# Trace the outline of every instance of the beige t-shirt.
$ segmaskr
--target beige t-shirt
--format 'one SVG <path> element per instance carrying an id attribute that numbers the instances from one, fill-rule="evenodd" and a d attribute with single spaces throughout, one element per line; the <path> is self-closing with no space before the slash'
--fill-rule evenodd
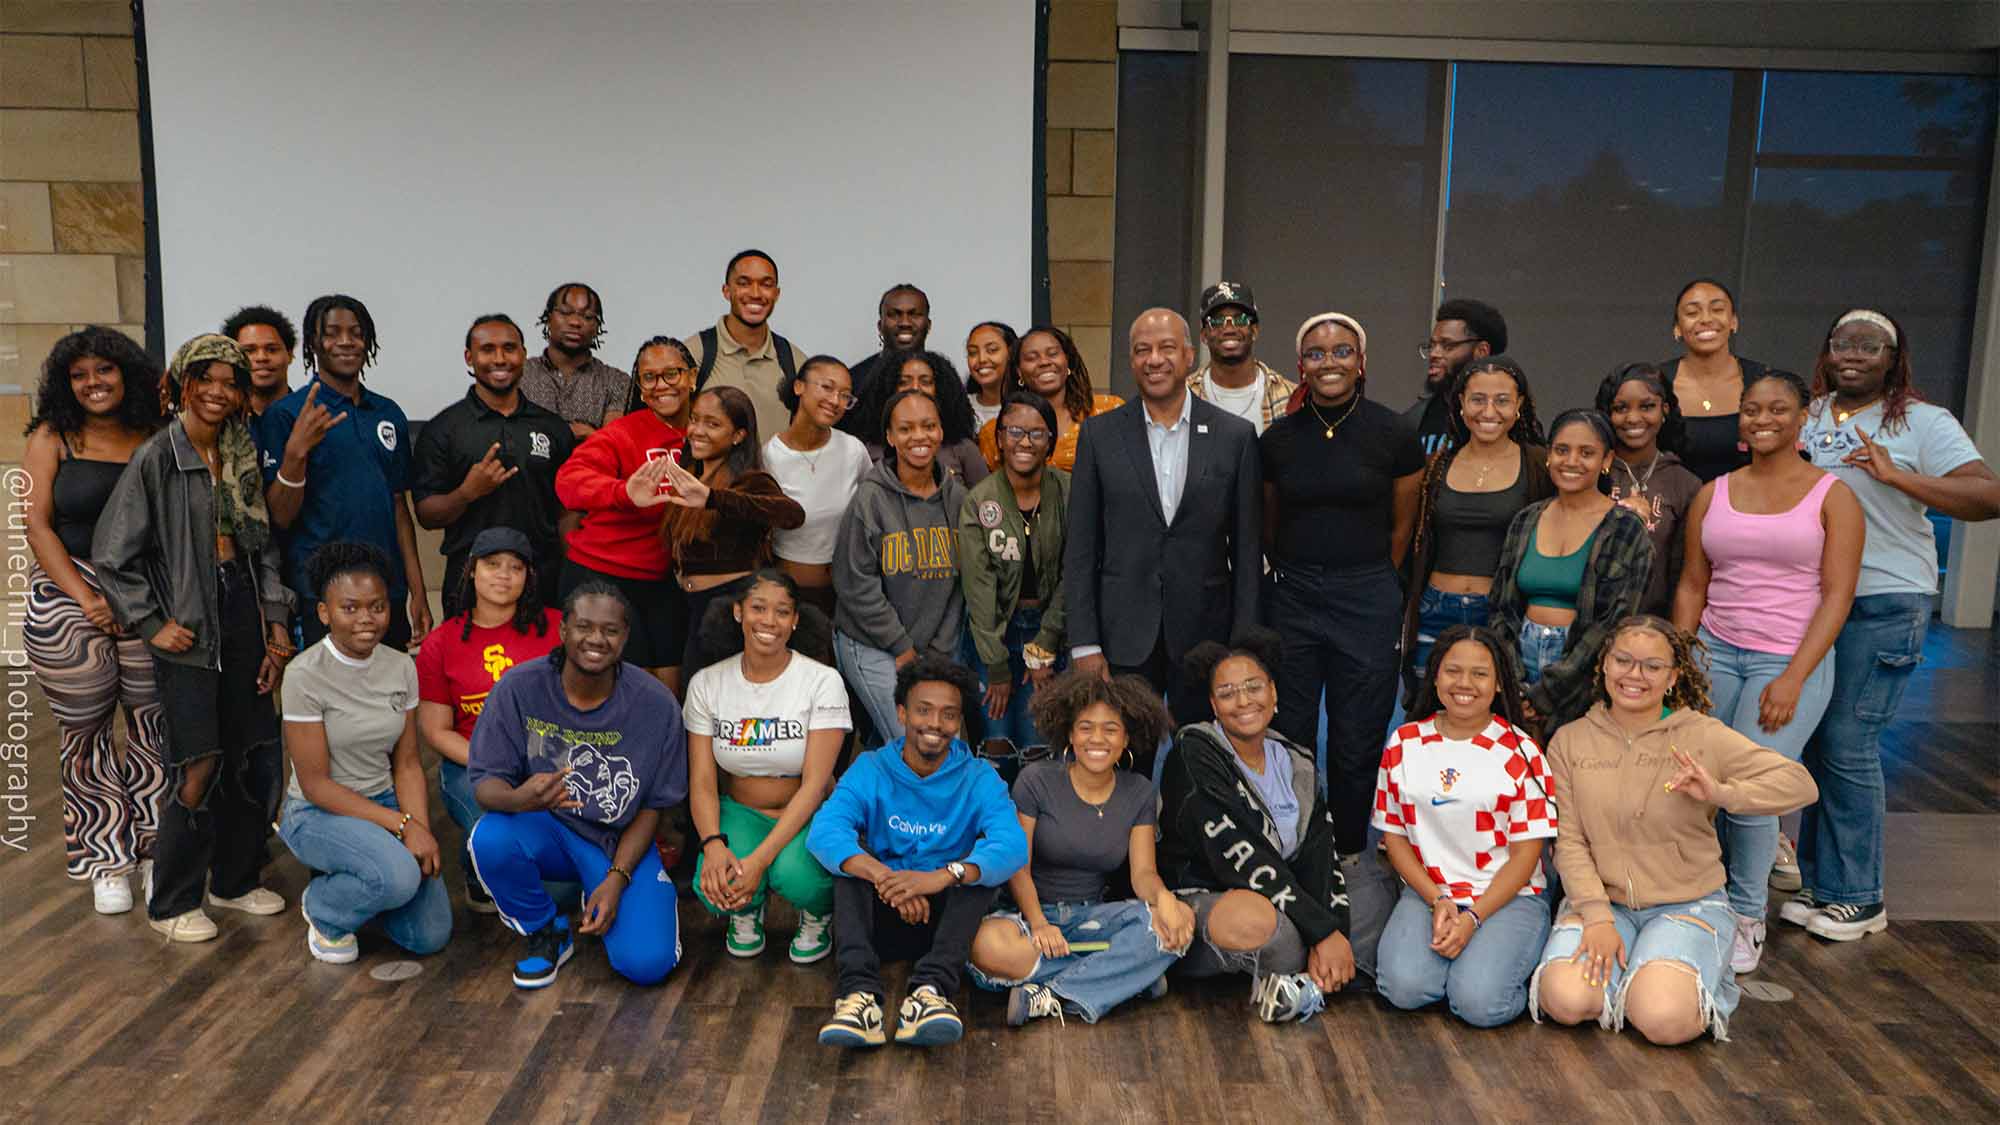
<path id="1" fill-rule="evenodd" d="M 762 347 L 754 352 L 737 342 L 729 333 L 725 316 L 716 322 L 717 353 L 711 372 L 702 389 L 732 385 L 744 391 L 756 409 L 759 444 L 790 426 L 790 413 L 780 397 L 779 389 L 785 378 L 777 353 L 777 333 L 768 333 Z M 704 354 L 704 342 L 699 332 L 688 335 L 685 341 L 699 370 Z M 789 348 L 794 371 L 798 370 L 808 355 L 794 344 Z"/>

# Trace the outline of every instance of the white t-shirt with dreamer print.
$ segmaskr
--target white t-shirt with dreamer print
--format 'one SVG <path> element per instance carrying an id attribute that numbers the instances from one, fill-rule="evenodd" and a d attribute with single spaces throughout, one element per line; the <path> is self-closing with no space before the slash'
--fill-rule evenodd
<path id="1" fill-rule="evenodd" d="M 1899 467 L 1927 476 L 1942 476 L 1982 457 L 1954 415 L 1941 407 L 1921 402 L 1909 402 L 1902 424 L 1885 433 L 1882 402 L 1877 402 L 1841 420 L 1826 396 L 1812 403 L 1802 435 L 1813 463 L 1848 484 L 1865 512 L 1866 536 L 1856 596 L 1892 593 L 1935 594 L 1939 585 L 1935 535 L 1923 503 L 1871 477 L 1863 466 L 1844 464 L 1843 459 L 1861 445 L 1857 429 L 1883 448 Z"/>
<path id="2" fill-rule="evenodd" d="M 684 709 L 687 733 L 710 736 L 717 767 L 738 777 L 801 777 L 809 731 L 852 729 L 846 686 L 835 669 L 794 652 L 784 672 L 768 683 L 752 683 L 743 675 L 741 654 L 701 669 L 691 681 Z"/>

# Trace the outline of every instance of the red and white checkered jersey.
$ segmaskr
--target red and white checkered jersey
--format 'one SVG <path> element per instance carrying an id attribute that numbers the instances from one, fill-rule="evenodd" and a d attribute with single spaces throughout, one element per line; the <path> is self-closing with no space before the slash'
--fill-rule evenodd
<path id="1" fill-rule="evenodd" d="M 1434 717 L 1403 724 L 1390 737 L 1379 768 L 1373 824 L 1384 833 L 1405 836 L 1431 879 L 1457 901 L 1471 906 L 1508 858 L 1510 843 L 1557 835 L 1557 810 L 1543 753 L 1533 739 L 1496 714 L 1482 731 L 1469 739 L 1449 739 L 1437 729 Z M 1539 862 L 1523 894 L 1544 894 L 1548 883 Z"/>

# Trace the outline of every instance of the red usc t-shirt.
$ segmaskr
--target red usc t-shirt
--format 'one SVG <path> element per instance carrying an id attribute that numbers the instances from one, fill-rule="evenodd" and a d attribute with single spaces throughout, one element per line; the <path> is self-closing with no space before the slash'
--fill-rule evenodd
<path id="1" fill-rule="evenodd" d="M 455 732 L 469 739 L 489 693 L 508 669 L 541 658 L 560 645 L 561 610 L 552 608 L 546 610 L 546 634 L 516 632 L 511 624 L 494 627 L 474 627 L 463 640 L 464 622 L 456 617 L 434 628 L 426 637 L 415 660 L 421 701 L 452 706 Z"/>

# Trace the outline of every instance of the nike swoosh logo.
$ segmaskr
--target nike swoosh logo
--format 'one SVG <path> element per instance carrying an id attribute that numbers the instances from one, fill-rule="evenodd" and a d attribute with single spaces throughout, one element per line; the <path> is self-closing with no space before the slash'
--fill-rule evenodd
<path id="1" fill-rule="evenodd" d="M 1455 798 L 1443 798 L 1434 796 L 1430 799 L 1433 806 L 1439 806 L 1454 803 L 1459 799 Z"/>

